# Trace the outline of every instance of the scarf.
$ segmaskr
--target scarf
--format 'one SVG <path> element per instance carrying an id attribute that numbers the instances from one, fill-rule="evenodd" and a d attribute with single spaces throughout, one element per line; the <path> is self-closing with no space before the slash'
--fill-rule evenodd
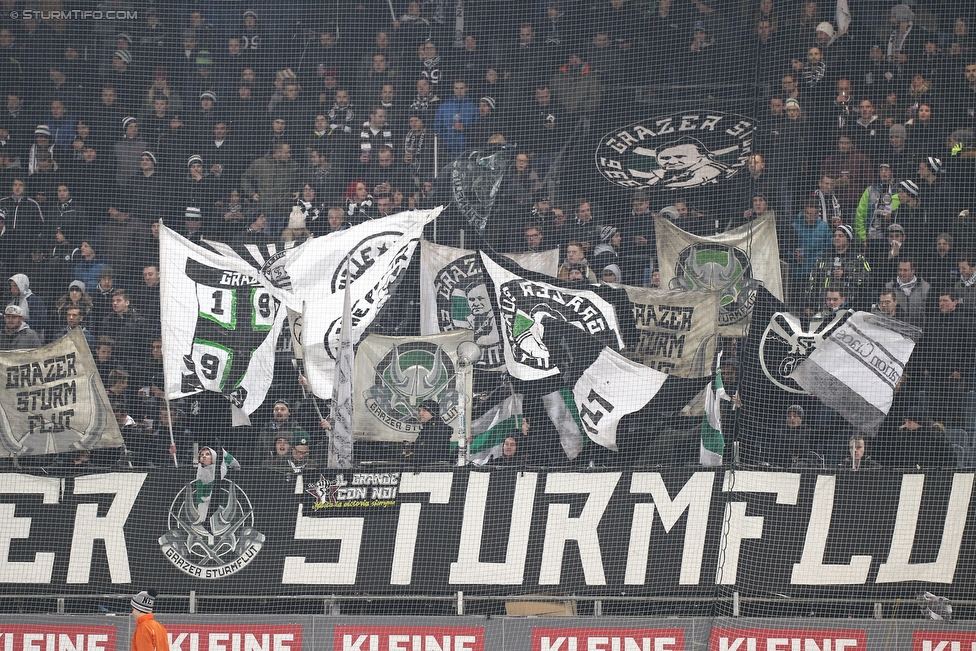
<path id="1" fill-rule="evenodd" d="M 832 223 L 832 218 L 836 217 L 843 220 L 843 213 L 839 201 L 834 194 L 829 195 L 831 204 L 828 213 L 827 196 L 822 191 L 818 190 L 815 193 L 820 202 L 821 208 L 821 219 L 829 224 Z"/>
<path id="2" fill-rule="evenodd" d="M 894 29 L 891 34 L 887 46 L 887 57 L 889 61 L 893 60 L 894 55 L 900 53 L 908 36 L 912 31 L 914 25 L 914 21 L 910 21 L 904 34 L 902 34 L 898 28 Z"/>
<path id="3" fill-rule="evenodd" d="M 360 136 L 361 140 L 361 151 L 369 153 L 372 147 L 371 142 L 374 138 L 383 140 L 392 144 L 392 133 L 389 125 L 385 125 L 374 134 L 368 120 L 363 125 Z"/>
<path id="4" fill-rule="evenodd" d="M 328 113 L 330 128 L 333 131 L 340 129 L 347 134 L 351 134 L 351 127 L 349 123 L 354 119 L 354 111 L 352 103 L 345 107 L 341 107 L 335 103 Z"/>
<path id="5" fill-rule="evenodd" d="M 814 86 L 824 78 L 826 71 L 826 63 L 822 61 L 818 63 L 807 65 L 803 67 L 802 74 L 804 81 L 807 86 Z"/>
<path id="6" fill-rule="evenodd" d="M 917 277 L 914 275 L 910 282 L 904 283 L 898 280 L 898 285 L 900 290 L 905 293 L 906 296 L 910 296 L 912 292 L 913 292 L 917 285 Z"/>
<path id="7" fill-rule="evenodd" d="M 197 509 L 198 517 L 195 523 L 201 523 L 206 519 L 212 494 L 216 479 L 217 464 L 219 459 L 220 478 L 224 479 L 229 469 L 240 469 L 241 465 L 232 455 L 222 448 L 220 457 L 213 448 L 206 447 L 201 449 L 210 451 L 213 462 L 206 466 L 198 462 L 196 478 L 191 484 L 193 491 L 193 502 Z"/>

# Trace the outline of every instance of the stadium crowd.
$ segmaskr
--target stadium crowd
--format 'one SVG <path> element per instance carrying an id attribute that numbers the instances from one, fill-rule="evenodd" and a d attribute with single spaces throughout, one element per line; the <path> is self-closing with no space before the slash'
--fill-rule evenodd
<path id="1" fill-rule="evenodd" d="M 74 3 L 4 0 L 0 23 L 0 195 L 0 269 L 9 282 L 0 350 L 35 347 L 78 327 L 84 329 L 130 447 L 146 461 L 167 464 L 170 424 L 175 426 L 178 453 L 192 459 L 188 443 L 227 419 L 213 395 L 168 407 L 162 403 L 158 222 L 188 237 L 279 248 L 410 208 L 427 208 L 451 201 L 443 169 L 465 151 L 514 144 L 513 163 L 499 190 L 484 240 L 477 240 L 456 211 L 437 220 L 436 241 L 515 252 L 560 248 L 561 279 L 659 286 L 653 215 L 663 215 L 690 233 L 709 236 L 773 214 L 791 308 L 811 319 L 849 308 L 877 311 L 918 326 L 924 334 L 902 390 L 922 412 L 894 423 L 938 429 L 931 438 L 955 446 L 959 463 L 970 465 L 976 433 L 976 364 L 970 324 L 976 309 L 976 55 L 972 33 L 973 9 L 968 2 L 849 0 L 853 21 L 846 31 L 836 21 L 834 3 L 796 0 L 536 0 L 525 3 L 484 0 L 337 3 L 333 8 L 290 2 L 261 5 L 103 0 L 96 9 L 130 12 L 127 22 L 70 20 Z M 607 184 L 591 161 L 596 139 L 629 119 L 734 104 L 757 118 L 747 166 L 723 184 L 680 191 L 645 188 L 629 191 Z M 289 471 L 320 458 L 327 423 L 286 366 L 261 416 L 270 417 L 258 456 Z M 822 436 L 805 436 L 820 458 L 834 463 L 846 457 L 850 428 L 815 404 L 804 405 Z M 784 466 L 804 456 L 789 444 L 760 460 Z M 417 314 L 403 314 L 408 326 L 388 323 L 388 332 L 409 333 Z M 785 414 L 770 414 L 771 432 Z"/>

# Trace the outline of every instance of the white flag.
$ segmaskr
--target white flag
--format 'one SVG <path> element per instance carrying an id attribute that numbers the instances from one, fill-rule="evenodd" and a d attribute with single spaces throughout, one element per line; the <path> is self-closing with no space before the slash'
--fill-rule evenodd
<path id="1" fill-rule="evenodd" d="M 481 370 L 505 371 L 505 361 L 501 338 L 491 311 L 484 274 L 484 269 L 477 251 L 444 246 L 425 241 L 421 243 L 420 277 L 421 333 L 426 335 L 458 329 L 474 330 L 475 341 L 482 349 L 482 356 L 475 368 Z M 558 249 L 538 253 L 502 254 L 523 268 L 555 278 L 559 265 Z"/>
<path id="2" fill-rule="evenodd" d="M 840 326 L 795 369 L 790 378 L 840 414 L 850 423 L 865 433 L 875 433 L 890 409 L 896 386 L 900 380 L 917 341 L 921 336 L 921 329 L 904 322 L 864 312 L 855 312 L 844 324 Z"/>
<path id="3" fill-rule="evenodd" d="M 281 250 L 270 256 L 264 256 L 253 248 L 239 247 L 217 242 L 206 242 L 211 248 L 229 258 L 237 258 L 253 267 L 252 274 L 260 278 L 287 307 L 295 311 L 302 311 L 304 302 L 316 297 L 341 293 L 346 281 L 346 273 L 354 281 L 367 272 L 385 252 L 391 248 L 406 232 L 418 223 L 426 224 L 437 216 L 443 209 L 437 208 L 432 210 L 402 212 L 389 217 L 367 221 L 347 229 L 311 239 L 295 247 Z"/>
<path id="4" fill-rule="evenodd" d="M 334 422 L 328 458 L 329 468 L 351 469 L 353 454 L 353 387 L 354 381 L 353 360 L 351 298 L 351 283 L 346 283 L 343 292 L 344 297 L 341 327 L 341 340 L 338 359 L 335 369 L 335 373 L 332 402 L 332 411 Z"/>
<path id="5" fill-rule="evenodd" d="M 835 21 L 837 24 L 837 34 L 840 35 L 847 33 L 852 21 L 852 15 L 849 8 L 848 0 L 837 0 L 835 15 Z"/>
<path id="6" fill-rule="evenodd" d="M 0 363 L 6 371 L 6 381 L 0 384 L 0 457 L 19 457 L 123 446 L 123 439 L 82 330 L 76 327 L 65 336 L 45 346 L 33 349 L 0 352 Z"/>
<path id="7" fill-rule="evenodd" d="M 351 284 L 351 341 L 353 346 L 357 345 L 368 328 L 395 291 L 403 273 L 410 264 L 426 222 L 421 220 L 415 222 L 396 243 L 372 263 L 368 269 Z M 344 300 L 338 293 L 332 294 L 324 293 L 305 300 L 303 314 L 302 347 L 304 355 L 306 376 L 312 392 L 324 400 L 332 397 L 335 365 L 338 359 Z"/>
<path id="8" fill-rule="evenodd" d="M 578 289 L 545 282 L 532 273 L 506 261 L 505 267 L 482 250 L 482 262 L 493 291 L 498 313 L 491 312 L 487 318 L 497 319 L 504 349 L 506 365 L 510 375 L 522 380 L 535 380 L 560 374 L 545 339 L 546 327 L 553 322 L 569 323 L 603 343 L 623 350 L 624 341 L 621 335 L 614 306 L 599 293 L 616 291 L 604 286 L 588 286 Z"/>
<path id="9" fill-rule="evenodd" d="M 579 412 L 580 420 L 586 433 L 591 440 L 606 448 L 617 451 L 616 436 L 617 426 L 622 417 L 641 409 L 654 397 L 663 385 L 668 376 L 661 372 L 629 360 L 606 346 L 597 358 L 584 372 L 573 388 L 573 393 Z"/>
<path id="10" fill-rule="evenodd" d="M 413 441 L 421 430 L 416 408 L 425 400 L 434 400 L 439 408 L 437 417 L 453 431 L 452 440 L 456 441 L 459 435 L 463 436 L 461 414 L 462 407 L 470 414 L 471 402 L 464 397 L 470 395 L 471 373 L 458 373 L 457 347 L 464 341 L 471 341 L 471 331 L 459 330 L 451 332 L 419 337 L 393 337 L 370 335 L 360 343 L 355 362 L 354 423 L 360 439 L 394 441 Z"/>
<path id="11" fill-rule="evenodd" d="M 740 227 L 709 237 L 696 236 L 681 229 L 666 218 L 655 217 L 658 257 L 662 286 L 672 290 L 701 290 L 716 293 L 720 299 L 719 323 L 723 336 L 746 336 L 758 288 L 761 284 L 778 299 L 784 300 L 775 219 L 768 215 Z"/>
<path id="12" fill-rule="evenodd" d="M 176 399 L 205 390 L 222 393 L 234 407 L 235 424 L 246 424 L 246 416 L 262 405 L 273 379 L 276 343 L 284 323 L 285 309 L 254 274 L 254 269 L 242 260 L 230 258 L 192 243 L 165 226 L 160 226 L 160 289 L 162 306 L 161 323 L 166 398 Z"/>

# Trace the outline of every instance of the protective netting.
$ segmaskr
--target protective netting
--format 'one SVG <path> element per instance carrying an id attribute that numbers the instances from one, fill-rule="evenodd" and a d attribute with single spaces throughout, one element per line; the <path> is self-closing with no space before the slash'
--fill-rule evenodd
<path id="1" fill-rule="evenodd" d="M 126 610 L 113 596 L 154 582 L 180 611 L 201 592 L 210 612 L 322 612 L 323 606 L 360 614 L 447 614 L 458 610 L 458 590 L 474 596 L 466 612 L 504 613 L 504 595 L 576 596 L 576 612 L 630 615 L 864 615 L 929 591 L 929 611 L 968 594 L 974 549 L 967 520 L 976 454 L 976 362 L 971 334 L 976 288 L 976 59 L 969 2 L 672 0 L 269 3 L 4 2 L 0 23 L 0 215 L 0 271 L 11 280 L 0 343 L 7 382 L 0 398 L 0 518 L 0 607 L 49 612 L 53 595 L 69 595 L 69 611 Z"/>

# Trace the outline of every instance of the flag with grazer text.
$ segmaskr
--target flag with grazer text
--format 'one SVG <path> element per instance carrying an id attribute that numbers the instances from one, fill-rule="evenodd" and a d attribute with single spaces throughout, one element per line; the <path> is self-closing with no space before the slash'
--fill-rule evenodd
<path id="1" fill-rule="evenodd" d="M 625 291 L 602 285 L 589 285 L 579 288 L 522 268 L 507 259 L 480 251 L 493 310 L 492 317 L 496 319 L 503 346 L 506 364 L 509 374 L 521 380 L 534 380 L 555 376 L 561 372 L 557 361 L 559 357 L 548 342 L 547 330 L 559 324 L 570 324 L 590 336 L 598 349 L 605 345 L 622 350 L 626 346 L 621 320 L 633 333 L 633 319 Z M 616 304 L 625 307 L 620 315 L 616 309 Z"/>
<path id="2" fill-rule="evenodd" d="M 421 333 L 427 335 L 458 329 L 469 329 L 474 331 L 475 342 L 482 348 L 482 357 L 476 364 L 476 369 L 505 371 L 505 361 L 501 339 L 488 298 L 483 266 L 478 251 L 455 248 L 424 241 L 421 244 L 420 275 Z M 559 261 L 559 249 L 535 253 L 503 254 L 521 267 L 552 277 L 556 277 Z"/>
<path id="3" fill-rule="evenodd" d="M 247 416 L 262 404 L 273 379 L 276 343 L 285 319 L 285 309 L 254 274 L 254 270 L 241 260 L 235 260 L 191 242 L 165 226 L 160 226 L 160 291 L 162 304 L 161 325 L 166 392 L 168 399 L 176 399 L 206 390 L 223 394 L 235 408 L 235 423 L 244 423 Z"/>
<path id="4" fill-rule="evenodd" d="M 81 328 L 74 328 L 66 335 L 45 346 L 33 349 L 0 352 L 0 362 L 6 374 L 5 382 L 0 383 L 0 457 L 19 457 L 123 446 L 123 440 L 96 366 Z"/>

